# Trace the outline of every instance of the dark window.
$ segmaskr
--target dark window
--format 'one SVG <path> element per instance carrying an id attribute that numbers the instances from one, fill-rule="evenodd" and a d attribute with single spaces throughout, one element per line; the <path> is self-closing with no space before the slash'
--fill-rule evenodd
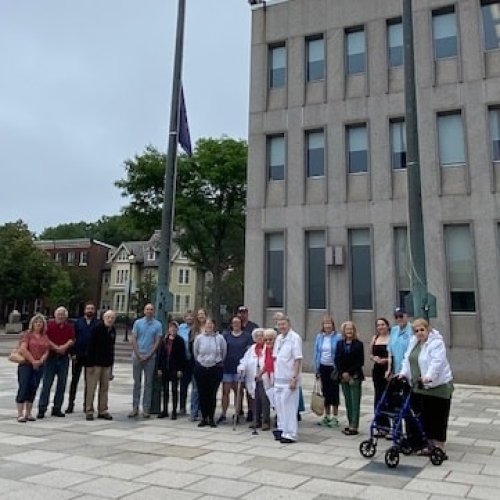
<path id="1" fill-rule="evenodd" d="M 267 307 L 283 307 L 284 301 L 284 237 L 282 233 L 276 233 L 267 235 L 266 248 L 266 269 Z"/>
<path id="2" fill-rule="evenodd" d="M 309 309 L 326 309 L 326 278 L 325 255 L 325 235 L 324 231 L 311 231 L 306 234 L 307 246 L 307 272 L 308 294 L 307 301 Z"/>
<path id="3" fill-rule="evenodd" d="M 307 81 L 310 82 L 324 79 L 325 71 L 325 50 L 324 39 L 322 35 L 306 38 L 307 64 Z"/>
<path id="4" fill-rule="evenodd" d="M 370 229 L 352 229 L 350 232 L 350 263 L 351 285 L 351 302 L 353 310 L 372 310 L 372 272 Z"/>
<path id="5" fill-rule="evenodd" d="M 403 28 L 401 19 L 393 20 L 387 22 L 387 35 L 388 57 L 389 68 L 395 68 L 403 65 L 404 56 L 403 33 Z"/>
<path id="6" fill-rule="evenodd" d="M 492 0 L 483 0 L 481 6 L 483 22 L 484 44 L 485 50 L 493 50 L 500 49 L 500 1 L 498 0 L 490 1 Z"/>
<path id="7" fill-rule="evenodd" d="M 489 121 L 491 144 L 491 152 L 493 161 L 500 161 L 500 108 L 489 108 Z"/>
<path id="8" fill-rule="evenodd" d="M 454 57 L 456 56 L 458 51 L 457 32 L 456 15 L 453 7 L 450 9 L 442 10 L 433 12 L 432 22 L 433 26 L 433 32 L 434 54 L 435 59 L 440 59 Z"/>
<path id="9" fill-rule="evenodd" d="M 404 119 L 396 119 L 390 121 L 391 147 L 391 161 L 393 169 L 406 169 L 406 128 Z"/>
<path id="10" fill-rule="evenodd" d="M 350 75 L 364 73 L 366 64 L 365 57 L 365 35 L 364 28 L 349 29 L 345 33 L 346 40 L 345 44 L 346 56 L 346 73 Z"/>
<path id="11" fill-rule="evenodd" d="M 268 175 L 269 180 L 284 180 L 285 160 L 285 145 L 284 134 L 272 136 L 267 137 Z"/>
<path id="12" fill-rule="evenodd" d="M 347 137 L 347 148 L 348 170 L 349 173 L 360 173 L 368 171 L 368 152 L 367 129 L 365 123 L 360 125 L 350 125 L 346 127 Z"/>
<path id="13" fill-rule="evenodd" d="M 269 49 L 269 84 L 271 89 L 281 88 L 285 86 L 286 80 L 286 48 L 285 44 L 271 46 Z"/>
<path id="14" fill-rule="evenodd" d="M 322 129 L 321 131 L 310 131 L 306 133 L 307 159 L 307 177 L 319 177 L 324 176 L 324 163 L 325 159 L 324 140 L 324 133 Z"/>

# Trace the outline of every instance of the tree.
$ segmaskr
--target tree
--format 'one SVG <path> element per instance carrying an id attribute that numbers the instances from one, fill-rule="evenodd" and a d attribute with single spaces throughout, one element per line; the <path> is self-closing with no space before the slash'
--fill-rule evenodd
<path id="1" fill-rule="evenodd" d="M 210 272 L 212 276 L 210 294 L 213 314 L 219 321 L 223 277 L 229 270 L 241 269 L 244 258 L 244 241 L 247 147 L 246 141 L 224 138 L 218 139 L 206 138 L 198 141 L 192 157 L 183 156 L 179 157 L 175 210 L 175 240 L 183 253 L 203 272 Z M 125 162 L 126 177 L 115 184 L 122 189 L 122 196 L 130 197 L 131 202 L 123 212 L 142 221 L 143 225 L 153 229 L 160 227 L 164 170 L 166 162 L 165 155 L 148 145 L 143 154 Z"/>

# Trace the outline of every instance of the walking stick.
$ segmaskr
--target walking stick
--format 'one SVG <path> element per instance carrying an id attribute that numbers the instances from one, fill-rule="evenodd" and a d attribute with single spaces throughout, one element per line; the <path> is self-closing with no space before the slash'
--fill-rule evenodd
<path id="1" fill-rule="evenodd" d="M 242 392 L 242 385 L 241 374 L 240 377 L 238 381 L 237 389 L 236 402 L 235 412 L 233 416 L 233 431 L 236 430 L 236 426 L 239 421 L 239 409 L 241 404 Z"/>
<path id="2" fill-rule="evenodd" d="M 257 416 L 256 412 L 257 404 L 256 406 L 257 392 L 257 387 L 256 387 L 253 400 L 253 429 L 252 434 L 253 436 L 258 435 L 257 428 Z"/>

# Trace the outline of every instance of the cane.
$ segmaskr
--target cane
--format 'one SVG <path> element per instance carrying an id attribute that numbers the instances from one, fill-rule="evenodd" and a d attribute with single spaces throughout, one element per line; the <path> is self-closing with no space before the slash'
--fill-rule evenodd
<path id="1" fill-rule="evenodd" d="M 233 416 L 233 431 L 237 430 L 236 429 L 236 426 L 239 420 L 239 409 L 241 404 L 242 382 L 241 374 L 238 381 L 236 399 L 236 405 L 235 412 Z"/>
<path id="2" fill-rule="evenodd" d="M 256 403 L 257 395 L 257 388 L 256 386 L 253 401 L 253 427 L 252 436 L 258 435 L 257 428 L 257 416 L 256 411 L 257 407 Z"/>

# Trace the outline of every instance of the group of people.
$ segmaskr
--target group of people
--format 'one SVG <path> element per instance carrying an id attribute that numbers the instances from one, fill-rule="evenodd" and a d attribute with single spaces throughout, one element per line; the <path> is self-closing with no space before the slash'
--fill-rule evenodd
<path id="1" fill-rule="evenodd" d="M 154 316 L 154 305 L 146 304 L 143 317 L 134 322 L 131 336 L 133 377 L 132 418 L 138 417 L 142 395 L 142 418 L 150 418 L 153 388 L 156 379 L 161 389 L 161 407 L 157 417 L 175 419 L 180 415 L 187 415 L 188 390 L 191 385 L 189 417 L 201 427 L 226 423 L 231 394 L 234 400 L 234 419 L 243 416 L 243 400 L 247 405 L 247 420 L 253 428 L 273 429 L 274 437 L 284 444 L 297 441 L 299 404 L 301 399 L 302 339 L 291 327 L 289 319 L 282 313 L 276 314 L 274 328 L 260 328 L 248 318 L 248 308 L 240 305 L 226 332 L 219 333 L 213 320 L 204 309 L 186 313 L 182 325 L 171 320 L 164 335 L 162 325 Z M 87 420 L 93 420 L 95 393 L 99 385 L 97 418 L 113 419 L 108 410 L 108 387 L 113 374 L 116 314 L 108 310 L 98 321 L 94 304 L 87 303 L 82 318 L 71 324 L 65 307 L 56 308 L 53 320 L 47 321 L 40 313 L 32 317 L 27 331 L 20 337 L 19 350 L 25 361 L 18 366 L 19 387 L 16 399 L 19 422 L 33 421 L 32 408 L 38 386 L 42 382 L 37 418 L 44 418 L 48 408 L 51 388 L 57 379 L 51 414 L 59 418 L 73 412 L 78 385 L 83 371 L 85 382 L 83 409 Z M 369 348 L 374 389 L 374 404 L 376 408 L 391 377 L 405 378 L 412 386 L 412 405 L 420 415 L 426 434 L 436 446 L 444 447 L 453 387 L 451 370 L 442 336 L 423 319 L 417 319 L 411 324 L 403 308 L 395 308 L 393 326 L 383 317 L 377 319 Z M 348 424 L 342 431 L 346 435 L 358 435 L 365 349 L 353 321 L 345 321 L 337 332 L 332 315 L 325 315 L 314 343 L 312 364 L 316 377 L 320 380 L 325 404 L 325 411 L 319 425 L 337 428 L 341 388 L 344 398 Z M 390 436 L 391 423 L 387 416 L 378 415 L 378 437 Z M 72 377 L 66 411 L 62 410 L 70 361 Z M 222 382 L 221 414 L 215 418 L 218 389 Z M 276 418 L 272 426 L 271 408 L 275 408 Z"/>
<path id="2" fill-rule="evenodd" d="M 375 333 L 370 341 L 369 350 L 370 359 L 373 363 L 372 378 L 374 389 L 374 410 L 378 406 L 390 380 L 394 377 L 407 381 L 411 388 L 411 408 L 420 417 L 423 428 L 431 444 L 444 450 L 453 389 L 453 377 L 442 335 L 431 327 L 425 319 L 417 318 L 411 324 L 403 307 L 396 307 L 394 311 L 394 326 L 384 316 L 377 319 L 375 325 Z M 347 435 L 358 435 L 364 360 L 364 346 L 358 335 L 356 325 L 351 321 L 343 322 L 338 333 L 331 315 L 323 316 L 320 332 L 316 336 L 313 353 L 313 366 L 316 376 L 321 382 L 325 406 L 324 416 L 318 425 L 330 427 L 338 426 L 338 413 L 340 386 L 344 395 L 348 425 L 341 431 Z M 378 438 L 385 437 L 391 440 L 391 423 L 388 416 L 381 412 L 375 415 Z M 425 446 L 419 453 L 426 455 L 429 451 Z"/>
<path id="3" fill-rule="evenodd" d="M 22 333 L 19 342 L 19 352 L 24 360 L 18 367 L 18 390 L 16 398 L 18 422 L 23 423 L 36 420 L 32 413 L 33 405 L 40 382 L 42 387 L 39 399 L 37 418 L 43 420 L 48 409 L 51 389 L 57 379 L 51 415 L 57 417 L 65 417 L 65 413 L 72 413 L 79 381 L 84 371 L 85 385 L 83 410 L 88 421 L 94 419 L 94 402 L 97 386 L 99 386 L 97 413 L 98 418 L 110 420 L 112 416 L 108 411 L 108 391 L 114 360 L 114 349 L 116 334 L 114 323 L 117 315 L 112 311 L 106 311 L 99 321 L 96 317 L 96 309 L 94 304 L 86 303 L 83 316 L 74 324 L 68 320 L 68 312 L 63 306 L 55 309 L 54 318 L 48 321 L 42 314 L 35 314 L 30 320 L 27 331 Z M 70 386 L 68 407 L 63 413 L 63 407 L 70 361 L 72 365 L 72 378 Z"/>

